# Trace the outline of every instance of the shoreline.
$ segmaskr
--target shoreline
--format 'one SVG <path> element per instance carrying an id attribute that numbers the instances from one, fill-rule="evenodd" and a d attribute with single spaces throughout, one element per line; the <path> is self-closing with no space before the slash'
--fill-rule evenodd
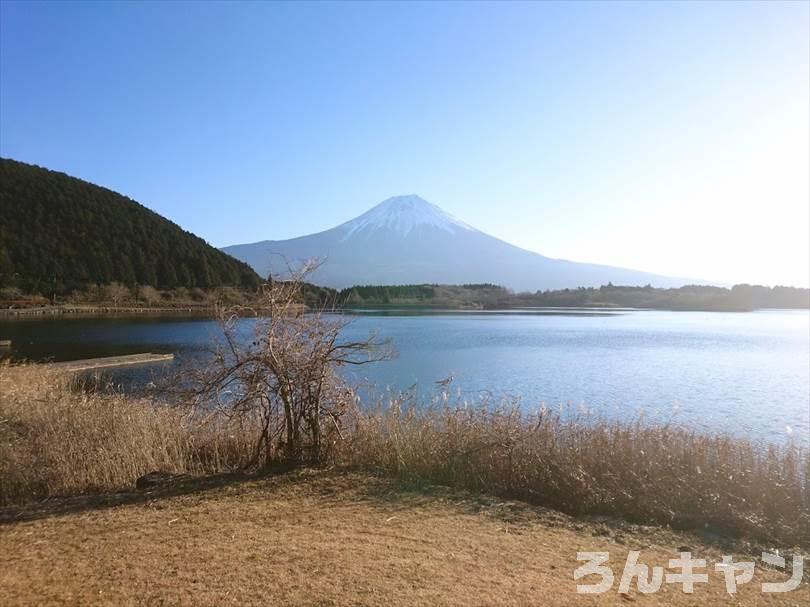
<path id="1" fill-rule="evenodd" d="M 697 312 L 748 313 L 762 311 L 784 311 L 797 310 L 810 311 L 808 308 L 773 308 L 769 307 L 745 309 L 735 308 L 663 308 L 612 306 L 608 305 L 592 306 L 523 306 L 492 308 L 457 307 L 433 305 L 391 304 L 351 306 L 336 307 L 325 311 L 332 313 L 351 315 L 417 315 L 446 314 L 485 315 L 497 314 L 526 315 L 558 315 L 609 316 L 632 312 Z M 208 305 L 203 306 L 189 305 L 167 307 L 138 306 L 86 305 L 58 304 L 48 306 L 24 308 L 0 308 L 0 320 L 8 320 L 53 317 L 75 318 L 88 317 L 186 316 L 215 318 L 218 307 Z"/>
<path id="2" fill-rule="evenodd" d="M 203 307 L 193 306 L 169 307 L 146 307 L 132 306 L 122 307 L 98 305 L 98 306 L 53 305 L 49 306 L 30 308 L 8 308 L 0 309 L 0 318 L 6 318 L 46 316 L 78 316 L 97 315 L 101 316 L 112 315 L 140 315 L 209 314 L 215 314 L 216 308 L 208 306 Z"/>

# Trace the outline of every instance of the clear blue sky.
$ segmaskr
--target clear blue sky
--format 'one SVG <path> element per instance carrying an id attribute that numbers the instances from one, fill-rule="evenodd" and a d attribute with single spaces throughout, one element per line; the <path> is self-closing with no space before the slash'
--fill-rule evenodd
<path id="1" fill-rule="evenodd" d="M 301 235 L 332 227 L 394 194 L 416 193 L 480 229 L 546 255 L 728 282 L 743 281 L 807 285 L 810 280 L 810 7 L 807 2 L 715 3 L 384 3 L 22 3 L 0 2 L 0 154 L 72 174 L 127 194 L 218 246 Z"/>

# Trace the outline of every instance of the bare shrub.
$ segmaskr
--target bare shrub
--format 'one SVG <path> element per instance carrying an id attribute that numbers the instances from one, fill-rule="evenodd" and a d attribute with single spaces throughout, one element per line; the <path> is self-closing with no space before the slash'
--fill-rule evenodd
<path id="1" fill-rule="evenodd" d="M 182 304 L 184 303 L 188 303 L 191 301 L 191 297 L 190 290 L 185 287 L 176 287 L 172 292 L 172 298 L 174 302 Z"/>
<path id="2" fill-rule="evenodd" d="M 189 290 L 189 295 L 192 301 L 196 303 L 208 302 L 210 297 L 208 292 L 198 287 L 195 287 Z"/>
<path id="3" fill-rule="evenodd" d="M 160 292 L 155 288 L 149 285 L 144 285 L 139 288 L 139 296 L 143 301 L 149 305 L 154 305 L 160 303 L 162 300 L 162 296 Z"/>
<path id="4" fill-rule="evenodd" d="M 221 306 L 245 305 L 250 297 L 243 290 L 232 287 L 218 287 L 212 295 L 213 300 Z"/>
<path id="5" fill-rule="evenodd" d="M 117 282 L 112 282 L 104 287 L 104 299 L 113 303 L 113 305 L 118 306 L 122 303 L 130 298 L 131 294 L 130 290 L 127 286 Z"/>
<path id="6" fill-rule="evenodd" d="M 14 300 L 22 297 L 22 292 L 19 288 L 15 287 L 4 287 L 0 289 L 0 301 Z"/>
<path id="7" fill-rule="evenodd" d="M 193 403 L 204 408 L 213 408 L 229 419 L 259 415 L 262 427 L 257 439 L 254 464 L 266 465 L 280 461 L 320 463 L 327 459 L 332 445 L 342 437 L 342 418 L 354 403 L 354 390 L 341 377 L 338 371 L 341 366 L 363 364 L 389 358 L 392 352 L 388 343 L 379 341 L 372 335 L 361 341 L 344 341 L 339 335 L 348 322 L 339 316 L 326 314 L 324 309 L 305 313 L 301 292 L 304 278 L 315 266 L 306 265 L 283 281 L 272 281 L 264 287 L 259 309 L 232 306 L 219 311 L 224 343 L 215 350 L 211 363 L 192 372 Z"/>

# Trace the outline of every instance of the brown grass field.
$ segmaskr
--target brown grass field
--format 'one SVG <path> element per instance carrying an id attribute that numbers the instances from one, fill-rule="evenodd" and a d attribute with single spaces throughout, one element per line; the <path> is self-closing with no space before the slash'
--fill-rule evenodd
<path id="1" fill-rule="evenodd" d="M 731 598 L 713 564 L 726 551 L 689 536 L 657 528 L 572 518 L 553 511 L 437 487 L 413 489 L 384 478 L 334 471 L 305 471 L 248 479 L 235 474 L 188 481 L 150 493 L 126 492 L 106 496 L 55 499 L 29 507 L 5 509 L 0 516 L 0 605 L 413 605 L 709 605 L 806 605 L 810 590 L 807 583 L 787 594 L 761 594 L 760 583 L 785 579 L 782 573 L 757 567 L 753 580 Z M 629 595 L 618 594 L 618 581 L 628 549 L 641 550 L 641 562 L 666 566 L 684 544 L 709 563 L 709 584 L 697 584 L 693 595 L 684 594 L 679 586 L 665 584 L 657 594 L 640 595 L 634 584 Z M 612 590 L 596 596 L 577 595 L 573 578 L 577 550 L 609 551 L 616 577 Z"/>

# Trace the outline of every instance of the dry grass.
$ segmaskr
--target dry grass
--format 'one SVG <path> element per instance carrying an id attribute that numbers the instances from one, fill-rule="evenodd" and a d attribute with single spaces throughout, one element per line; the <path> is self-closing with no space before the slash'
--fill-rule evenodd
<path id="1" fill-rule="evenodd" d="M 73 504 L 70 512 L 41 513 L 35 520 L 9 522 L 0 516 L 0 605 L 32 605 L 396 605 L 606 605 L 629 604 L 673 606 L 731 604 L 743 606 L 805 604 L 807 585 L 787 594 L 761 594 L 760 583 L 786 579 L 785 573 L 757 568 L 753 580 L 731 598 L 713 564 L 726 552 L 701 544 L 691 536 L 649 528 L 584 523 L 543 509 L 435 488 L 411 492 L 384 478 L 316 471 L 218 485 L 205 491 L 188 486 L 183 492 L 121 495 L 119 505 L 104 507 L 97 498 Z M 708 560 L 709 584 L 696 584 L 694 595 L 684 594 L 678 585 L 666 584 L 655 594 L 639 595 L 634 584 L 627 596 L 618 595 L 619 578 L 628 550 L 641 550 L 641 563 L 665 566 L 685 543 L 696 557 Z M 616 579 L 610 592 L 594 596 L 577 595 L 573 578 L 577 551 L 609 551 Z M 62 500 L 51 500 L 46 506 L 56 509 Z"/>
<path id="2" fill-rule="evenodd" d="M 632 424 L 586 419 L 562 421 L 560 415 L 544 412 L 526 416 L 517 406 L 463 406 L 441 401 L 430 407 L 421 407 L 393 398 L 388 405 L 357 418 L 348 459 L 357 465 L 368 466 L 409 479 L 419 479 L 527 501 L 572 514 L 606 514 L 638 522 L 666 524 L 682 528 L 708 528 L 714 532 L 776 542 L 781 545 L 810 547 L 810 457 L 798 445 L 759 447 L 743 439 L 700 434 L 683 428 L 649 425 L 640 421 Z"/>
<path id="3" fill-rule="evenodd" d="M 794 445 L 762 449 L 743 439 L 699 434 L 679 428 L 582 420 L 563 421 L 556 414 L 526 415 L 514 406 L 460 406 L 444 401 L 420 408 L 394 398 L 387 407 L 355 414 L 334 451 L 336 463 L 365 468 L 412 480 L 426 481 L 530 502 L 574 515 L 601 514 L 638 522 L 707 529 L 717 535 L 771 542 L 779 546 L 810 546 L 810 462 L 807 452 Z M 131 487 L 137 477 L 153 470 L 198 474 L 235 470 L 254 458 L 259 428 L 242 418 L 230 423 L 220 416 L 201 419 L 144 399 L 75 390 L 69 375 L 41 366 L 0 366 L 0 505 L 56 496 L 109 492 Z"/>
<path id="4" fill-rule="evenodd" d="M 119 395 L 87 392 L 76 387 L 70 374 L 39 365 L 13 366 L 0 364 L 0 504 L 17 502 L 53 496 L 114 491 L 131 485 L 138 476 L 157 469 L 175 472 L 206 473 L 232 469 L 241 465 L 251 451 L 255 434 L 247 429 L 215 419 L 203 420 L 192 418 L 170 407 L 154 405 L 151 401 Z"/>

